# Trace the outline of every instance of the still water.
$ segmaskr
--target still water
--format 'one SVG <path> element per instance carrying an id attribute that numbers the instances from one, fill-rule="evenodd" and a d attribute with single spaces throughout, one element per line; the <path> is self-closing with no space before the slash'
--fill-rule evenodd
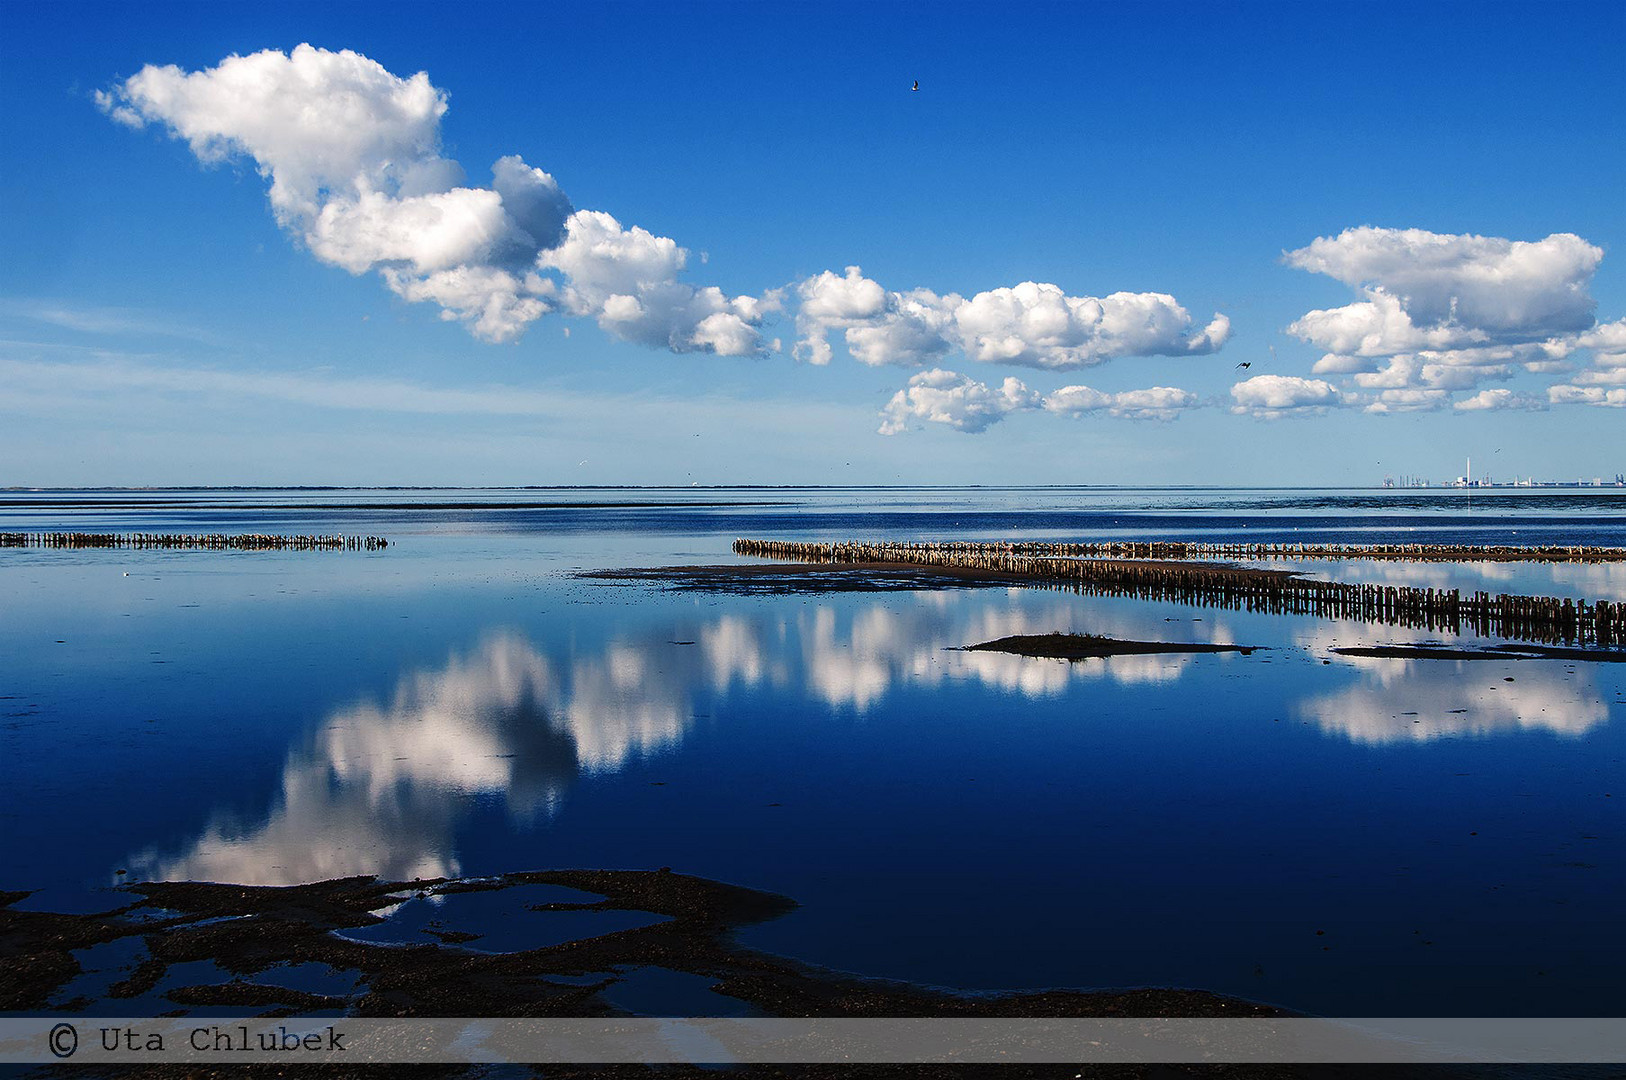
<path id="1" fill-rule="evenodd" d="M 409 878 L 565 867 L 672 868 L 793 896 L 797 911 L 744 932 L 745 943 L 847 971 L 966 988 L 1192 986 L 1331 1015 L 1621 1015 L 1626 946 L 1618 905 L 1626 890 L 1626 665 L 1578 662 L 1355 659 L 1329 652 L 1335 646 L 1440 639 L 1421 631 L 1017 588 L 752 596 L 580 579 L 580 569 L 730 562 L 733 537 L 1095 539 L 1153 536 L 1287 540 L 1626 544 L 1626 492 L 1451 494 L 1312 491 L 578 489 L 559 491 L 0 492 L 0 529 L 375 533 L 392 541 L 384 552 L 0 551 L 0 888 L 38 890 L 28 907 L 103 910 L 125 877 L 286 884 L 357 874 Z M 1296 568 L 1351 579 L 1622 599 L 1626 586 L 1615 566 L 1324 563 Z M 1144 655 L 1072 663 L 956 649 L 1006 635 L 1060 631 L 1264 647 L 1255 653 Z"/>

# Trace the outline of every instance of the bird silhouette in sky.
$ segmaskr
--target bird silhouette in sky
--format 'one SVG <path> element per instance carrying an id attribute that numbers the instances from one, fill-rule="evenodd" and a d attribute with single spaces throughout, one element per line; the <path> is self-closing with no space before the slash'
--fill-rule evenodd
<path id="1" fill-rule="evenodd" d="M 911 90 L 914 92 L 918 92 L 920 88 L 919 82 L 918 80 L 914 80 Z"/>
<path id="2" fill-rule="evenodd" d="M 1251 367 L 1251 362 L 1245 362 L 1241 362 L 1236 365 L 1236 368 L 1241 369 L 1247 369 Z"/>

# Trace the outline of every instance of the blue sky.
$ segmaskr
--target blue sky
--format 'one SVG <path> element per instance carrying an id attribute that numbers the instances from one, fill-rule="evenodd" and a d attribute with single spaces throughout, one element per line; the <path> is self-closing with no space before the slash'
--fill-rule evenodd
<path id="1" fill-rule="evenodd" d="M 781 5 L 8 5 L 0 11 L 0 429 L 8 434 L 0 485 L 218 483 L 1377 483 L 1385 473 L 1454 476 L 1469 453 L 1502 475 L 1589 476 L 1626 469 L 1626 68 L 1621 4 Z M 345 123 L 307 120 L 361 83 L 363 104 L 419 110 L 390 130 L 365 109 Z M 513 188 L 493 190 L 492 163 L 512 157 Z"/>

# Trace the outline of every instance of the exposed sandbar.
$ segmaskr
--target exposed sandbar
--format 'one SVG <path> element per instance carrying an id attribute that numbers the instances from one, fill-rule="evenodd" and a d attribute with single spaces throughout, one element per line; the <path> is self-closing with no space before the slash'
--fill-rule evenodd
<path id="1" fill-rule="evenodd" d="M 905 591 L 926 588 L 965 588 L 1044 584 L 1028 574 L 962 565 L 928 565 L 887 562 L 783 562 L 606 569 L 579 572 L 577 578 L 610 583 L 644 582 L 663 585 L 674 590 L 755 594 L 784 594 Z M 1294 572 L 1209 564 L 1226 571 L 1238 580 L 1269 581 L 1294 577 Z M 1097 560 L 1103 564 L 1154 568 L 1165 564 L 1140 560 Z"/>

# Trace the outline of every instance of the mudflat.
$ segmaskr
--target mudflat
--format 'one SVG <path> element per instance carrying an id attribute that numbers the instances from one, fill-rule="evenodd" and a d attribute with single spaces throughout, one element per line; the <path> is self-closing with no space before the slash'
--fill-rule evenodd
<path id="1" fill-rule="evenodd" d="M 1062 633 L 1058 632 L 1038 635 L 1014 635 L 974 645 L 964 646 L 964 651 L 984 651 L 1010 653 L 1024 656 L 1073 660 L 1128 655 L 1237 652 L 1247 656 L 1262 647 L 1228 644 L 1124 640 L 1101 635 Z"/>
<path id="2" fill-rule="evenodd" d="M 560 870 L 510 873 L 488 878 L 383 881 L 367 875 L 282 887 L 153 881 L 124 887 L 130 903 L 102 914 L 70 914 L 17 910 L 27 892 L 0 893 L 0 952 L 8 966 L 0 1010 L 41 1011 L 82 970 L 74 952 L 123 938 L 140 937 L 147 953 L 108 993 L 112 1000 L 59 1002 L 54 1008 L 73 1013 L 161 990 L 168 1000 L 187 1006 L 224 1005 L 281 1015 L 316 1009 L 342 1010 L 355 1016 L 607 1016 L 621 1013 L 605 996 L 632 968 L 657 967 L 712 979 L 711 991 L 775 1016 L 1192 1017 L 1291 1015 L 1282 1010 L 1198 990 L 1040 991 L 972 995 L 831 971 L 742 946 L 733 939 L 737 928 L 786 914 L 798 905 L 785 896 L 662 870 Z M 624 911 L 660 916 L 650 924 L 542 947 L 508 952 L 481 952 L 478 934 L 402 945 L 360 941 L 346 933 L 383 923 L 395 906 L 410 899 L 494 892 L 535 885 L 560 886 L 592 895 L 580 901 L 527 904 L 515 916 L 545 920 L 551 912 Z M 340 997 L 291 989 L 264 978 L 281 967 L 313 962 L 358 975 L 356 992 Z M 235 977 L 231 981 L 169 986 L 171 967 L 208 960 Z"/>
<path id="3" fill-rule="evenodd" d="M 818 562 L 781 562 L 622 568 L 578 572 L 576 578 L 604 583 L 649 583 L 683 591 L 787 594 L 902 591 L 926 588 L 977 587 L 1014 585 L 1043 586 L 1048 583 L 1029 574 L 971 566 L 872 561 L 826 561 Z M 1210 567 L 1236 580 L 1274 581 L 1298 576 L 1295 572 L 1206 563 L 1097 559 L 1092 565 L 1181 569 L 1197 566 Z"/>

